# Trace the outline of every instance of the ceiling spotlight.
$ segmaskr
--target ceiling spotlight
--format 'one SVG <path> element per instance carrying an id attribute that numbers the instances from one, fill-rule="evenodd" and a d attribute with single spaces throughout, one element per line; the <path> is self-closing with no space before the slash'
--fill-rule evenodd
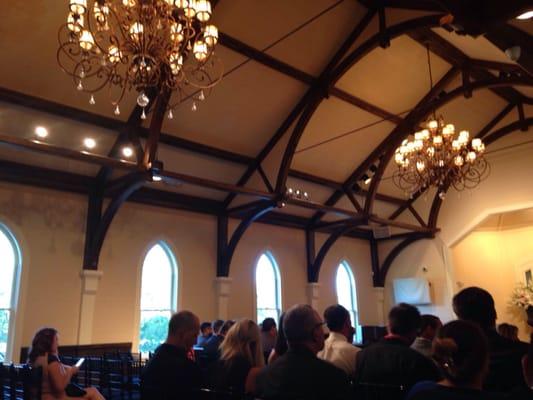
<path id="1" fill-rule="evenodd" d="M 153 175 L 152 177 L 152 181 L 154 182 L 158 182 L 162 181 L 162 177 L 159 175 Z"/>
<path id="2" fill-rule="evenodd" d="M 533 18 L 533 10 L 532 10 L 525 12 L 516 17 L 516 19 L 523 20 L 525 20 Z"/>
<path id="3" fill-rule="evenodd" d="M 47 129 L 45 127 L 39 126 L 35 128 L 35 134 L 40 138 L 46 138 L 48 135 L 49 134 Z"/>
<path id="4" fill-rule="evenodd" d="M 96 141 L 92 138 L 85 138 L 83 142 L 85 147 L 88 149 L 94 149 L 96 146 Z"/>
<path id="5" fill-rule="evenodd" d="M 124 156 L 129 158 L 130 157 L 133 155 L 133 149 L 131 147 L 127 146 L 122 148 L 122 153 Z"/>
<path id="6" fill-rule="evenodd" d="M 372 178 L 370 177 L 366 174 L 365 173 L 362 177 L 362 180 L 366 186 L 367 185 L 370 184 Z"/>

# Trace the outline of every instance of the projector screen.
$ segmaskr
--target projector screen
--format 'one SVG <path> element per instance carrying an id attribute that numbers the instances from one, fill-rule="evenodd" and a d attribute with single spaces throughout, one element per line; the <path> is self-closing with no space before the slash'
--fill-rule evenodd
<path id="1" fill-rule="evenodd" d="M 419 278 L 408 278 L 404 279 L 397 279 L 393 280 L 393 285 L 394 295 L 396 303 L 406 303 L 414 305 L 426 305 L 431 304 L 430 291 L 430 285 L 427 279 Z"/>

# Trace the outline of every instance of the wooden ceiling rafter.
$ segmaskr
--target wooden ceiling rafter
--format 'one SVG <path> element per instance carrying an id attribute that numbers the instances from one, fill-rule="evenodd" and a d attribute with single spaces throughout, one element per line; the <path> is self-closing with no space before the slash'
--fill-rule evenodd
<path id="1" fill-rule="evenodd" d="M 365 29 L 373 18 L 375 13 L 375 10 L 369 10 L 346 39 L 321 73 L 318 79 L 307 91 L 288 115 L 278 129 L 258 155 L 254 163 L 249 167 L 238 181 L 238 185 L 245 185 L 252 176 L 260 164 L 264 161 L 271 151 L 298 117 L 301 114 L 308 108 L 308 104 L 312 103 L 320 95 L 324 96 L 327 95 L 325 82 L 327 76 Z M 235 198 L 233 194 L 225 199 L 224 204 L 228 207 Z M 275 190 L 280 193 L 278 182 L 276 182 Z"/>

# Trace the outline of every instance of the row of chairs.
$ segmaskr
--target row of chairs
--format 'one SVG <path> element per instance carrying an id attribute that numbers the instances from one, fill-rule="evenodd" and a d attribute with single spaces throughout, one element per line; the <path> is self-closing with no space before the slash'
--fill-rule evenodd
<path id="1" fill-rule="evenodd" d="M 110 399 L 115 398 L 120 398 L 120 399 L 137 397 L 140 390 L 140 375 L 144 363 L 140 354 L 124 353 L 114 353 L 110 354 L 105 354 L 101 357 L 86 357 L 85 361 L 80 368 L 79 374 L 73 378 L 73 382 L 85 386 L 93 386 L 100 390 L 105 397 Z M 78 361 L 79 357 L 61 356 L 62 362 L 68 365 L 73 365 Z"/>
<path id="2" fill-rule="evenodd" d="M 42 368 L 32 368 L 27 365 L 10 365 L 0 364 L 0 400 L 41 400 L 42 376 Z"/>

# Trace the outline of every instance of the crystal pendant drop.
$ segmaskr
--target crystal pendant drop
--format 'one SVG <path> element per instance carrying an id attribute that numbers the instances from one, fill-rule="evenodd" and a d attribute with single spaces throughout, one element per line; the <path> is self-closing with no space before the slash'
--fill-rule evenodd
<path id="1" fill-rule="evenodd" d="M 114 109 L 114 114 L 118 116 L 119 114 L 120 116 L 120 109 L 118 104 L 117 103 L 115 110 Z"/>
<path id="2" fill-rule="evenodd" d="M 171 120 L 174 118 L 173 113 L 171 108 L 168 113 L 168 119 Z"/>
<path id="3" fill-rule="evenodd" d="M 439 194 L 439 198 L 442 200 L 444 200 L 446 196 L 445 192 L 440 192 Z"/>
<path id="4" fill-rule="evenodd" d="M 77 88 L 78 91 L 82 91 L 84 88 L 83 89 L 83 85 L 81 81 L 81 79 L 78 83 Z"/>
<path id="5" fill-rule="evenodd" d="M 204 101 L 205 99 L 205 95 L 203 90 L 201 90 L 199 95 L 198 98 L 200 101 Z"/>
<path id="6" fill-rule="evenodd" d="M 95 105 L 96 101 L 95 103 L 95 99 L 93 95 L 91 95 L 89 102 L 90 105 Z"/>
<path id="7" fill-rule="evenodd" d="M 148 117 L 146 117 L 145 109 L 144 107 L 141 115 L 141 119 L 144 120 Z"/>
<path id="8" fill-rule="evenodd" d="M 193 108 L 191 108 L 193 112 L 197 111 L 198 107 L 196 102 L 193 102 L 192 107 Z"/>
<path id="9" fill-rule="evenodd" d="M 145 107 L 149 104 L 150 100 L 148 96 L 143 92 L 141 92 L 137 98 L 137 103 L 139 106 L 144 108 Z"/>
<path id="10" fill-rule="evenodd" d="M 80 72 L 80 77 L 81 79 L 85 78 L 86 75 L 84 70 L 83 68 Z"/>

